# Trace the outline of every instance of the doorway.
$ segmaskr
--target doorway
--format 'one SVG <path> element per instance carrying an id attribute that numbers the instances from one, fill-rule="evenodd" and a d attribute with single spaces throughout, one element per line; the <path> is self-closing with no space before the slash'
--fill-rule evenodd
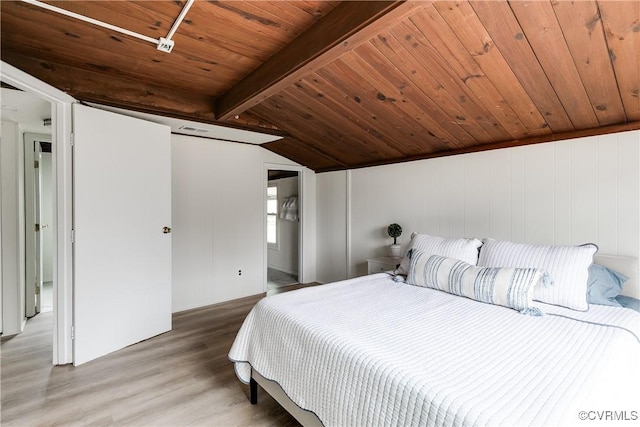
<path id="1" fill-rule="evenodd" d="M 53 311 L 53 271 L 54 230 L 53 203 L 52 146 L 50 134 L 24 133 L 24 146 L 25 206 L 25 317 L 30 318 L 39 313 Z"/>
<path id="2" fill-rule="evenodd" d="M 54 365 L 70 363 L 73 361 L 72 320 L 73 282 L 72 267 L 73 232 L 72 203 L 72 157 L 73 145 L 72 136 L 71 105 L 78 101 L 66 93 L 0 60 L 0 79 L 2 83 L 3 115 L 8 104 L 5 89 L 12 93 L 22 93 L 34 96 L 38 99 L 47 103 L 49 115 L 43 117 L 51 119 L 49 130 L 52 140 L 52 174 L 53 178 L 52 193 L 55 226 L 52 230 L 54 275 L 53 286 L 53 311 L 49 314 L 53 320 L 51 337 L 52 343 L 52 361 Z M 3 225 L 2 240 L 3 246 L 19 246 L 18 250 L 12 249 L 7 256 L 20 256 L 20 267 L 21 275 L 19 280 L 7 281 L 5 276 L 4 259 L 6 252 L 2 252 L 3 279 L 1 283 L 3 288 L 2 305 L 3 332 L 9 335 L 9 331 L 3 321 L 11 320 L 13 334 L 20 333 L 24 325 L 24 244 L 19 242 L 24 242 L 24 211 L 18 212 L 23 207 L 23 161 L 22 136 L 10 139 L 15 142 L 8 145 L 3 137 L 2 150 L 16 152 L 8 165 L 8 157 L 2 156 L 3 164 L 2 219 Z M 4 217 L 5 185 L 14 185 L 4 180 L 5 172 L 14 173 L 18 167 L 22 174 L 15 173 L 16 180 L 20 179 L 20 183 L 14 186 L 22 193 L 13 205 L 16 214 L 11 218 Z M 4 232 L 4 224 L 11 219 L 21 227 L 6 228 L 15 234 L 19 232 L 20 238 L 8 239 Z M 9 113 L 15 114 L 14 108 L 10 108 Z M 40 129 L 29 131 L 41 133 Z M 28 131 L 25 127 L 21 126 L 22 131 Z"/>
<path id="3" fill-rule="evenodd" d="M 290 170 L 268 169 L 266 204 L 267 276 L 267 292 L 299 283 L 300 247 L 300 179 L 298 171 Z"/>
<path id="4" fill-rule="evenodd" d="M 5 296 L 2 313 L 3 335 L 10 337 L 21 332 L 28 319 L 40 313 L 43 308 L 50 313 L 45 317 L 52 330 L 48 336 L 49 348 L 54 340 L 54 295 L 55 229 L 55 215 L 53 210 L 55 205 L 54 162 L 52 151 L 52 119 L 55 115 L 53 104 L 37 94 L 20 90 L 3 82 L 2 93 L 3 104 L 1 117 L 3 124 L 14 131 L 3 133 L 3 154 L 10 154 L 3 162 L 3 203 L 3 226 L 12 233 L 2 236 L 2 243 L 7 252 L 3 252 L 3 263 L 6 259 L 15 261 L 6 263 L 11 267 L 13 280 L 2 280 L 2 291 Z M 8 198 L 4 200 L 6 189 Z M 46 288 L 42 285 L 48 281 Z"/>

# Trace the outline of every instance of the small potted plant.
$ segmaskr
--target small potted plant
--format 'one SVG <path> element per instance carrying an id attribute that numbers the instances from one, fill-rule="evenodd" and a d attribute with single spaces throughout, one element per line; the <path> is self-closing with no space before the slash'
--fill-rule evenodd
<path id="1" fill-rule="evenodd" d="M 396 258 L 400 258 L 401 245 L 397 243 L 397 239 L 402 233 L 402 229 L 400 225 L 396 223 L 391 223 L 387 228 L 387 232 L 389 236 L 393 238 L 393 243 L 390 247 L 390 256 Z"/>

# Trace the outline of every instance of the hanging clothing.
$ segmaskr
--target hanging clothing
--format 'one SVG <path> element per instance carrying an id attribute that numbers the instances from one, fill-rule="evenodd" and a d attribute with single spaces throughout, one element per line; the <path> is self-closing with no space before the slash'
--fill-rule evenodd
<path id="1" fill-rule="evenodd" d="M 280 218 L 285 220 L 294 221 L 298 221 L 298 209 L 297 196 L 291 196 L 284 199 L 280 213 Z"/>

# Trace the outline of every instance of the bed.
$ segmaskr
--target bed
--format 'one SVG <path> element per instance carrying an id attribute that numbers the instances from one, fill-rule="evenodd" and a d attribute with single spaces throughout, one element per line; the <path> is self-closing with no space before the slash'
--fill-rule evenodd
<path id="1" fill-rule="evenodd" d="M 522 311 L 400 281 L 394 273 L 388 272 L 293 291 L 264 298 L 250 311 L 228 355 L 240 380 L 252 386 L 252 401 L 256 399 L 257 383 L 271 394 L 304 425 L 418 425 L 422 426 L 459 425 L 573 425 L 587 420 L 637 419 L 640 406 L 637 397 L 640 374 L 640 314 L 629 308 L 590 304 L 586 311 L 540 302 L 534 304 L 544 315 L 524 315 Z M 638 266 L 636 258 L 596 255 L 596 261 L 629 276 L 624 293 L 637 298 Z"/>

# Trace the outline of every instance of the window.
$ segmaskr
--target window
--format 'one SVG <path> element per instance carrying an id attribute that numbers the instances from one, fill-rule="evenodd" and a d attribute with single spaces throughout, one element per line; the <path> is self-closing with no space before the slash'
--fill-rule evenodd
<path id="1" fill-rule="evenodd" d="M 278 231 L 277 227 L 278 209 L 277 184 L 268 185 L 267 192 L 267 242 L 270 247 L 278 248 Z"/>

